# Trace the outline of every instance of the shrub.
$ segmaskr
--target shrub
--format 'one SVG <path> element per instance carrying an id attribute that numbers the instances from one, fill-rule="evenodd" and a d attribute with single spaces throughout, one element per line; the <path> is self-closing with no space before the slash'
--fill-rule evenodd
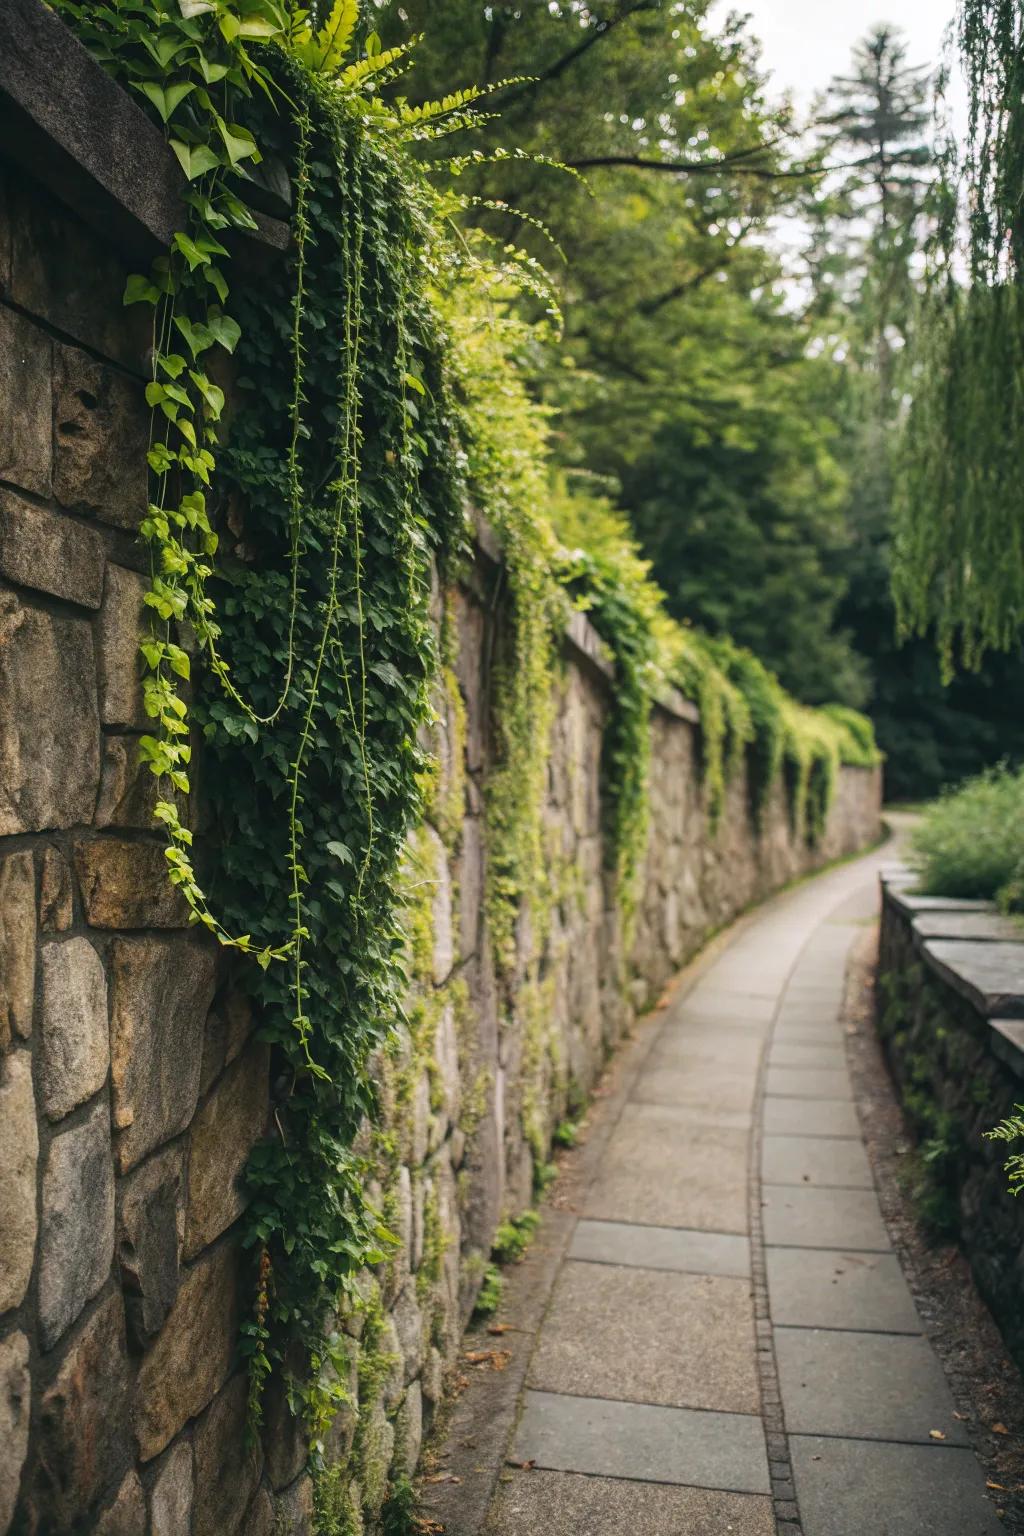
<path id="1" fill-rule="evenodd" d="M 911 836 L 911 860 L 919 870 L 922 889 L 931 894 L 996 899 L 1005 910 L 1024 908 L 1024 770 L 1010 773 L 1004 766 L 970 779 L 957 790 L 944 794 L 927 812 Z"/>

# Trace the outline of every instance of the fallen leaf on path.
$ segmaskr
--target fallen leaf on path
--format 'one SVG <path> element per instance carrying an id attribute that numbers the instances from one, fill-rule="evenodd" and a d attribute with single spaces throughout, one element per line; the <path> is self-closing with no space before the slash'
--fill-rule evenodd
<path id="1" fill-rule="evenodd" d="M 463 1357 L 468 1363 L 478 1366 L 488 1366 L 495 1371 L 502 1371 L 506 1369 L 512 1358 L 512 1351 L 492 1349 L 490 1350 L 478 1350 L 466 1352 Z"/>
<path id="2" fill-rule="evenodd" d="M 488 1327 L 487 1332 L 491 1335 L 502 1335 L 512 1330 L 512 1325 L 505 1323 L 496 1323 Z"/>
<path id="3" fill-rule="evenodd" d="M 1006 1426 L 1001 1421 L 997 1421 L 990 1426 L 991 1432 L 1003 1435 L 1008 1435 L 1010 1432 Z"/>
<path id="4" fill-rule="evenodd" d="M 430 1484 L 450 1483 L 455 1484 L 461 1484 L 462 1480 L 460 1476 L 447 1472 L 441 1472 L 425 1477 L 423 1481 Z"/>
<path id="5" fill-rule="evenodd" d="M 940 1441 L 944 1441 L 946 1438 L 945 1432 L 937 1429 L 930 1429 L 929 1434 L 930 1438 Z"/>
<path id="6" fill-rule="evenodd" d="M 998 1491 L 1008 1491 L 1005 1486 L 991 1480 L 987 1480 L 986 1483 L 987 1488 Z"/>
<path id="7" fill-rule="evenodd" d="M 536 1464 L 534 1459 L 523 1461 L 508 1460 L 507 1465 L 523 1470 L 531 1470 L 535 1468 Z"/>

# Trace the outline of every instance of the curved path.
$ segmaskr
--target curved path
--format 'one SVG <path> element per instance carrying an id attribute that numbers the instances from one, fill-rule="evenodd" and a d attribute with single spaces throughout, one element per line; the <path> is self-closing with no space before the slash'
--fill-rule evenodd
<path id="1" fill-rule="evenodd" d="M 667 1008 L 594 1170 L 532 1354 L 511 1454 L 483 1527 L 488 1536 L 727 1536 L 988 1536 L 1001 1530 L 882 1221 L 850 1087 L 840 1014 L 847 951 L 875 910 L 882 853 L 836 869 L 774 900 L 744 924 L 685 996 Z"/>

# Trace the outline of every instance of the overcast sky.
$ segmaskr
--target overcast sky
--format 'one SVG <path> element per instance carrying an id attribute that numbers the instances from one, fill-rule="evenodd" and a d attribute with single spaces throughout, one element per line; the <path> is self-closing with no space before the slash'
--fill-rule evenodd
<path id="1" fill-rule="evenodd" d="M 847 70 L 852 47 L 875 24 L 883 20 L 903 28 L 909 40 L 909 63 L 936 64 L 940 58 L 943 32 L 953 14 L 956 0 L 719 0 L 719 14 L 734 10 L 751 13 L 753 31 L 762 41 L 764 62 L 773 73 L 780 90 L 789 90 L 799 106 L 806 106 L 815 92 L 823 88 L 833 75 Z"/>

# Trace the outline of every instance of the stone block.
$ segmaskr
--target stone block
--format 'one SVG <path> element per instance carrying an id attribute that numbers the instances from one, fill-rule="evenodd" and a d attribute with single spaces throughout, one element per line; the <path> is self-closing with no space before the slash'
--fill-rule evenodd
<path id="1" fill-rule="evenodd" d="M 179 891 L 168 880 L 168 866 L 161 843 L 136 842 L 112 836 L 100 838 L 82 838 L 75 842 L 74 861 L 86 920 L 92 927 L 106 929 L 179 928 L 187 926 L 189 909 Z"/>
<path id="2" fill-rule="evenodd" d="M 425 1346 L 423 1314 L 418 1302 L 414 1284 L 408 1283 L 392 1309 L 392 1317 L 403 1362 L 403 1379 L 405 1383 L 411 1382 L 419 1373 L 422 1367 Z"/>
<path id="3" fill-rule="evenodd" d="M 147 1536 L 146 1501 L 140 1480 L 135 1470 L 130 1470 L 124 1479 L 112 1505 L 100 1515 L 95 1527 L 94 1536 Z"/>
<path id="4" fill-rule="evenodd" d="M 96 531 L 63 514 L 35 506 L 9 491 L 0 489 L 0 573 L 10 581 L 93 610 L 99 608 L 102 599 L 105 556 L 102 540 Z"/>
<path id="5" fill-rule="evenodd" d="M 33 1265 L 37 1232 L 36 1175 L 38 1156 L 38 1133 L 32 1079 L 31 1059 L 28 1051 L 19 1051 L 0 1059 L 0 1168 L 4 1169 L 0 1183 L 0 1314 L 20 1304 L 26 1293 Z"/>
<path id="6" fill-rule="evenodd" d="M 101 521 L 123 528 L 137 528 L 147 504 L 148 413 L 141 384 L 102 364 L 76 348 L 58 345 L 54 355 L 53 386 L 55 447 L 54 494 L 62 505 L 96 515 Z"/>
<path id="7" fill-rule="evenodd" d="M 151 1157 L 120 1182 L 117 1193 L 117 1255 L 126 1297 L 131 1334 L 140 1346 L 160 1329 L 176 1299 L 184 1232 L 184 1147 L 179 1143 Z"/>
<path id="8" fill-rule="evenodd" d="M 195 1417 L 204 1409 L 227 1379 L 237 1342 L 239 1295 L 237 1251 L 229 1244 L 206 1255 L 184 1273 L 175 1303 L 154 1343 L 142 1360 L 136 1383 L 134 1425 L 142 1461 L 147 1461 L 159 1454 L 190 1418 Z"/>
<path id="9" fill-rule="evenodd" d="M 111 1063 L 116 1153 L 120 1172 L 127 1172 L 148 1153 L 186 1128 L 192 1118 L 198 1097 L 203 1027 L 214 989 L 215 953 L 205 935 L 173 938 L 147 937 L 115 939 L 111 955 Z"/>
<path id="10" fill-rule="evenodd" d="M 259 1488 L 254 1498 L 241 1529 L 241 1536 L 278 1536 L 278 1527 L 274 1502 L 269 1492 L 264 1488 Z"/>
<path id="11" fill-rule="evenodd" d="M 289 1376 L 299 1377 L 306 1367 L 300 1350 L 293 1347 L 284 1363 L 284 1368 L 273 1371 L 264 1388 L 262 1437 L 266 1476 L 272 1488 L 278 1490 L 292 1483 L 305 1466 L 309 1454 L 308 1439 L 304 1432 L 302 1419 L 293 1413 L 289 1404 Z M 324 1445 L 329 1445 L 334 1426 L 333 1420 Z M 349 1346 L 350 1355 L 355 1355 L 357 1346 Z"/>
<path id="12" fill-rule="evenodd" d="M 151 336 L 151 311 L 144 304 L 126 308 L 122 303 L 126 273 L 122 262 L 53 197 L 34 195 L 27 187 L 12 188 L 11 296 L 17 305 L 96 351 L 144 375 Z"/>
<path id="13" fill-rule="evenodd" d="M 50 844 L 42 851 L 39 910 L 39 925 L 44 932 L 63 932 L 72 926 L 74 913 L 72 881 L 70 867 L 60 850 Z"/>
<path id="14" fill-rule="evenodd" d="M 13 1515 L 28 1447 L 31 1398 L 28 1340 L 23 1333 L 13 1333 L 0 1343 L 0 1446 L 4 1447 L 0 1460 L 0 1530 L 7 1531 Z"/>
<path id="15" fill-rule="evenodd" d="M 83 1122 L 57 1135 L 50 1144 L 43 1173 L 40 1245 L 39 1309 L 42 1347 L 50 1349 L 79 1315 L 87 1302 L 98 1293 L 110 1273 L 114 1244 L 114 1183 L 111 1150 L 109 1110 L 104 1096 Z"/>
<path id="16" fill-rule="evenodd" d="M 195 1471 L 195 1493 L 192 1536 L 235 1536 L 260 1476 L 259 1452 L 246 1444 L 247 1375 L 237 1376 L 217 1395 L 196 1426 L 193 1442 Z"/>
<path id="17" fill-rule="evenodd" d="M 85 620 L 44 611 L 23 602 L 12 590 L 0 592 L 0 786 L 0 836 L 87 824 L 93 814 L 99 783 L 99 727 L 96 698 L 97 684 L 91 625 Z"/>
<path id="18" fill-rule="evenodd" d="M 34 869 L 32 851 L 20 850 L 0 860 L 0 1053 L 8 1048 L 15 1037 L 28 1038 L 32 1023 L 36 960 L 35 942 L 36 934 Z"/>
<path id="19" fill-rule="evenodd" d="M 190 1532 L 194 1490 L 192 1446 L 187 1440 L 180 1440 L 169 1449 L 162 1460 L 153 1483 L 150 1498 L 151 1536 L 180 1536 L 180 1533 Z"/>
<path id="20" fill-rule="evenodd" d="M 204 1033 L 200 1091 L 205 1094 L 225 1066 L 234 1060 L 253 1030 L 253 1016 L 251 1002 L 240 992 L 228 992 L 209 1013 Z"/>
<path id="21" fill-rule="evenodd" d="M 77 1527 L 85 1510 L 124 1473 L 131 1460 L 129 1418 L 128 1363 L 125 1345 L 123 1309 L 120 1294 L 113 1291 L 95 1310 L 70 1342 L 54 1381 L 41 1398 L 38 1437 L 38 1458 L 31 1481 L 31 1502 L 36 1512 L 40 1531 L 61 1531 Z"/>
<path id="22" fill-rule="evenodd" d="M 137 738 L 132 736 L 108 735 L 103 738 L 100 790 L 94 820 L 96 828 L 129 828 L 149 831 L 155 827 L 154 809 L 161 792 L 159 781 L 146 764 L 139 761 Z"/>
<path id="23" fill-rule="evenodd" d="M 412 1382 L 409 1387 L 396 1415 L 395 1422 L 395 1453 L 392 1469 L 392 1479 L 411 1479 L 418 1463 L 423 1433 L 423 1396 L 419 1382 Z"/>
<path id="24" fill-rule="evenodd" d="M 282 1536 L 313 1536 L 314 1502 L 314 1491 L 312 1479 L 309 1473 L 303 1473 L 290 1488 L 284 1491 L 278 1498 L 278 1517 Z"/>
<path id="25" fill-rule="evenodd" d="M 0 478 L 41 496 L 49 496 L 51 484 L 52 435 L 51 430 L 52 346 L 49 336 L 29 320 L 0 303 Z"/>
<path id="26" fill-rule="evenodd" d="M 186 1216 L 185 1257 L 189 1258 L 213 1241 L 240 1215 L 248 1200 L 241 1179 L 252 1146 L 265 1130 L 269 1111 L 269 1046 L 254 1042 L 226 1071 L 204 1105 L 195 1116 L 190 1133 L 188 1167 L 188 1203 Z"/>
<path id="27" fill-rule="evenodd" d="M 105 725 L 142 728 L 150 724 L 144 708 L 142 686 L 142 660 L 138 647 L 147 629 L 146 612 L 143 599 L 149 583 L 139 573 L 108 563 L 99 627 L 98 654 L 101 718 Z"/>
<path id="28" fill-rule="evenodd" d="M 105 1082 L 109 1066 L 109 1037 L 106 977 L 99 956 L 86 938 L 77 937 L 66 940 L 51 940 L 41 945 L 40 958 L 42 973 L 42 1039 L 41 1082 L 43 1105 L 50 1120 L 59 1120 L 98 1091 Z"/>

